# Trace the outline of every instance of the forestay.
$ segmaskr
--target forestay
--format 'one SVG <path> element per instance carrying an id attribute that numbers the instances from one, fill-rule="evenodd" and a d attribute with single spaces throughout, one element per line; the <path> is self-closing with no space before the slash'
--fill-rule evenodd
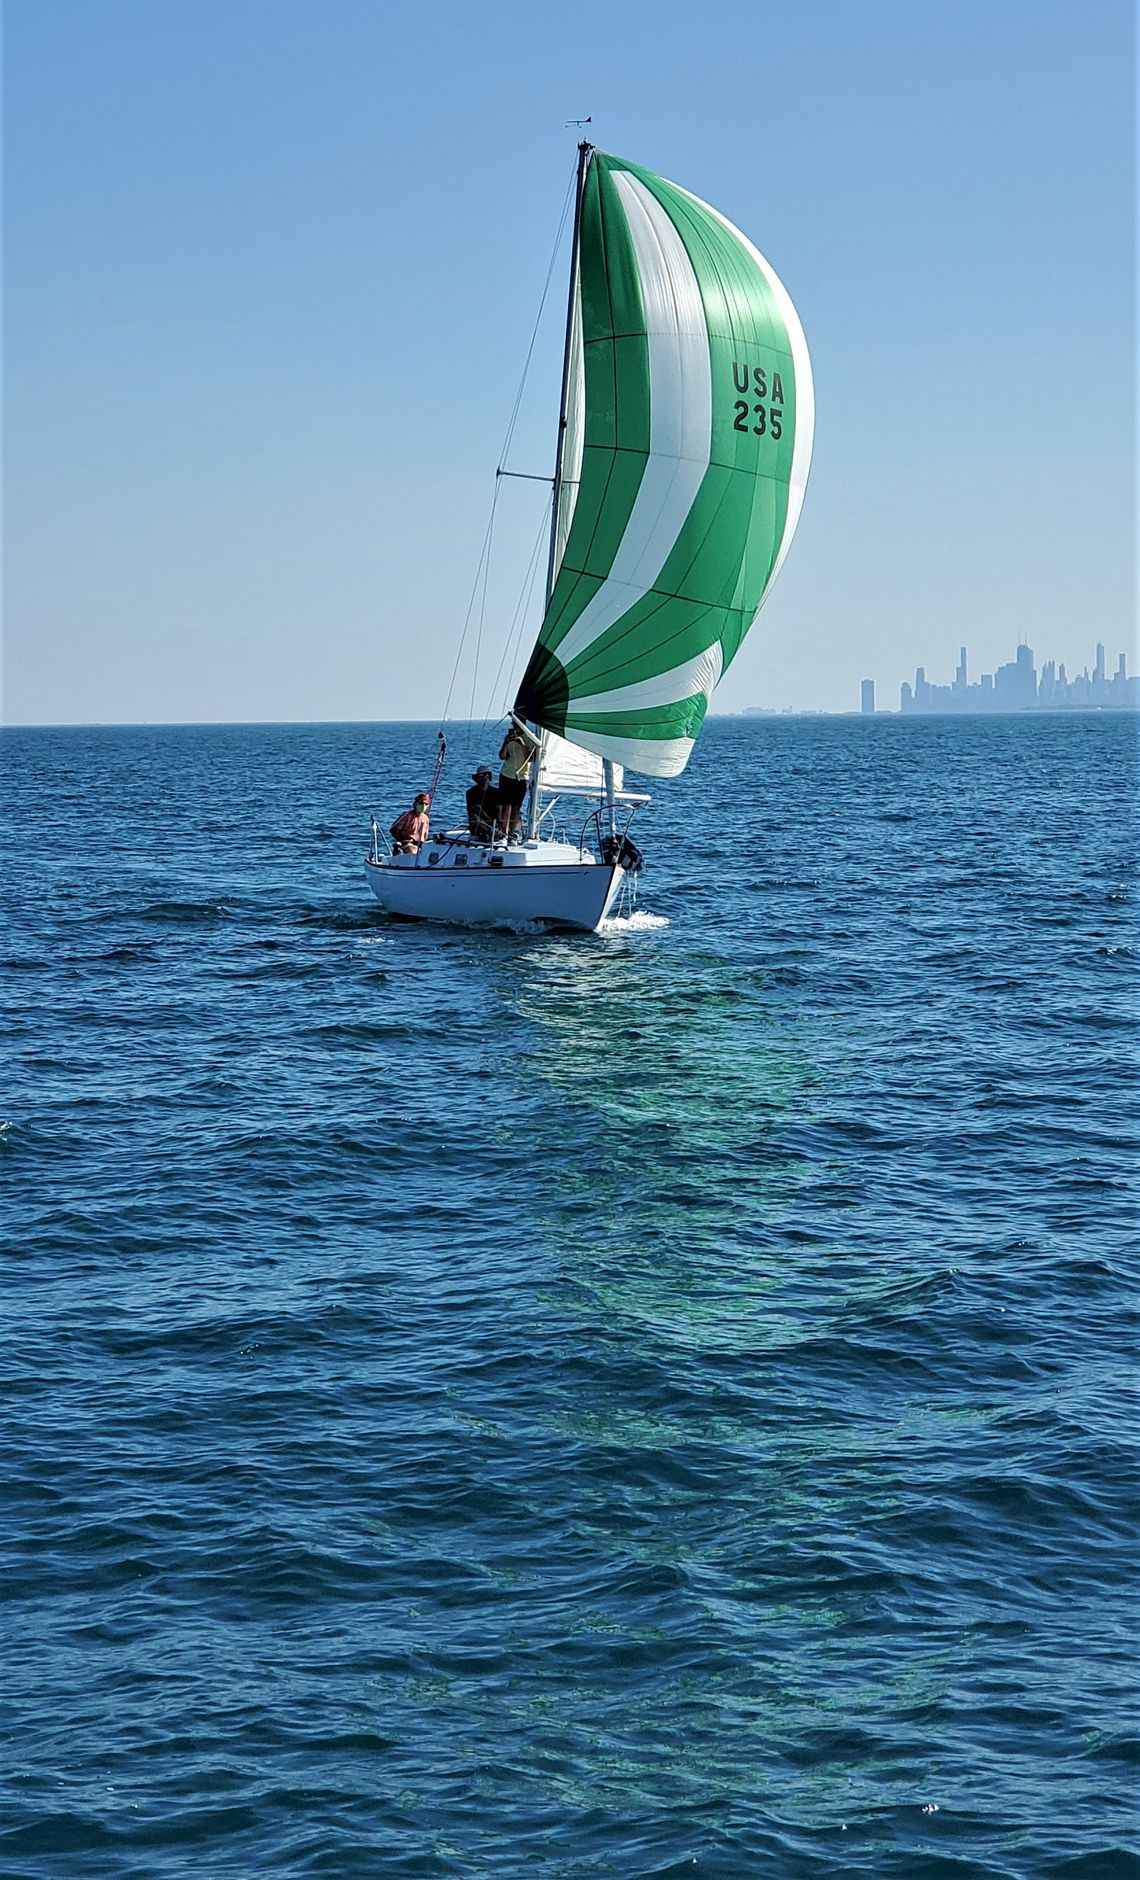
<path id="1" fill-rule="evenodd" d="M 555 541 L 555 577 L 541 630 L 515 704 L 519 715 L 587 750 L 656 777 L 683 771 L 716 683 L 734 657 L 782 563 L 798 520 L 811 454 L 814 401 L 807 348 L 795 309 L 774 271 L 744 235 L 709 205 L 645 169 L 593 151 L 584 179 L 570 334 L 567 430 Z"/>

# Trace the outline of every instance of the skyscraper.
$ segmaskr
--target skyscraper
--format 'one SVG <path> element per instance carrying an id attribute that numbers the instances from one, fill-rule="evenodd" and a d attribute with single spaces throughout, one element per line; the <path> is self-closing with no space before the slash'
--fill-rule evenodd
<path id="1" fill-rule="evenodd" d="M 861 686 L 861 715 L 875 715 L 875 684 L 873 679 L 863 679 Z"/>
<path id="2" fill-rule="evenodd" d="M 1018 645 L 1015 661 L 1000 666 L 994 676 L 995 696 L 1000 709 L 1021 710 L 1033 705 L 1037 696 L 1037 682 L 1032 649 L 1023 642 Z"/>

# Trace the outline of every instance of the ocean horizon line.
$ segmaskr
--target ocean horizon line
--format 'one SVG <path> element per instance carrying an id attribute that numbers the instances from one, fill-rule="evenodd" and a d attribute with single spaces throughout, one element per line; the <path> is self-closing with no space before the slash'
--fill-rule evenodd
<path id="1" fill-rule="evenodd" d="M 471 726 L 496 726 L 500 719 L 442 721 L 433 717 L 397 717 L 393 718 L 247 719 L 162 719 L 34 720 L 0 723 L 0 732 L 78 730 L 286 729 L 323 729 L 350 727 L 429 726 L 439 729 L 449 725 L 459 731 Z M 835 718 L 919 719 L 938 718 L 1075 717 L 1137 715 L 1137 706 L 1088 705 L 1011 707 L 1005 710 L 938 709 L 907 713 L 897 708 L 879 708 L 866 713 L 857 706 L 843 709 L 800 707 L 744 707 L 734 711 L 708 712 L 708 721 Z"/>

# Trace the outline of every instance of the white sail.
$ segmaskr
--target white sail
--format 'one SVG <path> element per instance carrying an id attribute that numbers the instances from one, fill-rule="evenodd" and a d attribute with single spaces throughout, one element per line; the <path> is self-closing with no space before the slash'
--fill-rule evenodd
<path id="1" fill-rule="evenodd" d="M 600 756 L 563 738 L 555 733 L 543 733 L 538 786 L 544 792 L 571 791 L 578 793 L 601 794 L 604 788 L 603 761 Z M 620 791 L 623 785 L 622 766 L 614 764 L 614 789 Z"/>

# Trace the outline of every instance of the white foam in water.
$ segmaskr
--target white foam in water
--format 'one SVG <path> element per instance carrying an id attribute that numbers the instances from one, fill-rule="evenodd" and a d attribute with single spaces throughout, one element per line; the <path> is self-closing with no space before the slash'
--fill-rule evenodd
<path id="1" fill-rule="evenodd" d="M 598 930 L 602 934 L 624 935 L 636 932 L 655 931 L 669 926 L 669 918 L 642 910 L 636 910 L 628 915 L 610 917 L 603 921 Z"/>

